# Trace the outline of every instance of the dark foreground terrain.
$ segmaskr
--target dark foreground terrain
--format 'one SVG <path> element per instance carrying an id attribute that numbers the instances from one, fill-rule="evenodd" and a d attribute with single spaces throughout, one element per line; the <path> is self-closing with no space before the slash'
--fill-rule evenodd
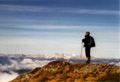
<path id="1" fill-rule="evenodd" d="M 117 66 L 112 65 L 108 64 L 96 64 L 92 63 L 88 64 L 80 63 L 71 63 L 63 61 L 53 61 L 51 62 L 46 65 L 45 66 L 36 68 L 31 71 L 27 73 L 22 74 L 17 77 L 13 80 L 10 82 L 104 82 L 102 81 L 109 82 L 119 82 L 120 80 L 120 68 Z"/>

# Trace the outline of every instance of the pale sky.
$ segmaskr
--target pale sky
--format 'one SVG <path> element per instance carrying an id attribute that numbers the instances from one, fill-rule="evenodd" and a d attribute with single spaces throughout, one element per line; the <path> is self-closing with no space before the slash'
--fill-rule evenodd
<path id="1" fill-rule="evenodd" d="M 88 0 L 0 0 L 0 53 L 9 54 L 49 54 L 49 55 L 57 53 L 74 54 L 79 55 L 81 51 L 81 41 L 86 31 L 90 31 L 92 36 L 95 38 L 96 43 L 96 47 L 92 49 L 92 53 L 91 54 L 92 56 L 105 57 L 120 58 L 119 49 L 119 0 Z"/>

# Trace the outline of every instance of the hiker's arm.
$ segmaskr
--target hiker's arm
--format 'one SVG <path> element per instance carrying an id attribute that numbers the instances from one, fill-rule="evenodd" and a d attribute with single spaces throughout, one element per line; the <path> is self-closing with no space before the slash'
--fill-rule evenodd
<path id="1" fill-rule="evenodd" d="M 82 43 L 85 42 L 85 39 L 82 39 Z"/>

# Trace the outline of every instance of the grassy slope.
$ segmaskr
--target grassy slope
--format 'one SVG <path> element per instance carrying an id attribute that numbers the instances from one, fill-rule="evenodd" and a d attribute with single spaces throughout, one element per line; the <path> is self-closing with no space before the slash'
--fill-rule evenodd
<path id="1" fill-rule="evenodd" d="M 10 82 L 88 82 L 86 81 L 93 82 L 98 82 L 100 81 L 104 82 L 102 81 L 109 82 L 119 82 L 120 80 L 119 75 L 120 77 L 120 71 L 119 67 L 107 64 L 97 64 L 89 63 L 91 64 L 75 63 L 71 63 L 63 61 L 53 61 L 49 63 L 41 68 L 39 67 L 34 69 L 28 73 L 25 73 L 19 76 L 12 81 Z"/>

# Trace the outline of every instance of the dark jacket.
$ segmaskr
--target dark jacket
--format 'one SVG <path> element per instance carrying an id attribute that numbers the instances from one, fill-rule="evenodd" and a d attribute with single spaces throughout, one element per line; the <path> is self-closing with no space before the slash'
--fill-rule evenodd
<path id="1" fill-rule="evenodd" d="M 86 36 L 85 37 L 82 41 L 84 43 L 84 47 L 95 47 L 95 42 L 93 37 L 88 35 Z"/>

